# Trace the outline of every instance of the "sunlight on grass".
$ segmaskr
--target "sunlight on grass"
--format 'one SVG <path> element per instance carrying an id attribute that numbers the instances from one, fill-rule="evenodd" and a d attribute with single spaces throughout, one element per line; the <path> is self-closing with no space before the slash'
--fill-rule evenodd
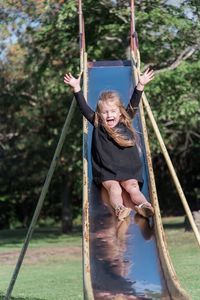
<path id="1" fill-rule="evenodd" d="M 82 264 L 81 249 L 82 241 L 81 232 L 75 233 L 71 235 L 65 235 L 60 233 L 59 229 L 55 228 L 45 229 L 42 228 L 35 231 L 32 238 L 14 288 L 12 295 L 12 300 L 53 300 L 57 299 L 62 300 L 83 300 L 82 275 Z M 3 255 L 1 258 L 0 279 L 0 299 L 3 299 L 3 294 L 5 295 L 26 234 L 26 230 L 22 229 L 16 230 L 6 230 L 0 231 L 0 251 Z"/>
<path id="2" fill-rule="evenodd" d="M 175 269 L 179 280 L 181 284 L 189 294 L 193 300 L 199 300 L 200 290 L 200 250 L 193 231 L 185 231 L 184 224 L 184 217 L 172 217 L 170 218 L 163 218 L 163 222 L 165 230 L 169 252 Z"/>
<path id="3" fill-rule="evenodd" d="M 34 266 L 23 266 L 20 273 L 14 289 L 13 294 L 14 299 L 18 299 L 22 298 L 27 299 L 56 300 L 54 299 L 64 300 L 68 299 L 75 300 L 83 300 L 82 275 L 81 260 L 73 262 L 67 261 L 62 264 L 52 264 L 48 266 L 42 264 Z M 0 283 L 0 291 L 5 292 L 8 285 L 9 280 L 10 280 L 13 267 L 7 266 L 4 271 L 0 270 L 0 277 L 4 279 Z"/>
<path id="4" fill-rule="evenodd" d="M 50 257 L 49 261 L 41 262 L 37 262 L 34 264 L 26 264 L 26 258 L 22 266 L 14 289 L 12 294 L 14 298 L 12 299 L 27 299 L 34 300 L 38 299 L 45 300 L 56 300 L 54 299 L 64 300 L 68 299 L 75 300 L 83 300 L 82 275 L 82 267 L 81 254 L 71 259 L 67 259 L 63 260 L 58 258 L 54 262 Z M 0 268 L 0 289 L 1 293 L 5 293 L 8 286 L 14 269 L 14 265 L 4 264 L 2 268 Z"/>

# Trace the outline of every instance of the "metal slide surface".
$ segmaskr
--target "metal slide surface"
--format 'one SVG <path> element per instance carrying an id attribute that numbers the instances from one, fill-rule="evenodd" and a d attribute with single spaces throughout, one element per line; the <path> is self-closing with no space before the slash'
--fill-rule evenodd
<path id="1" fill-rule="evenodd" d="M 90 148 L 91 144 L 92 127 L 90 124 L 88 130 L 88 135 L 85 141 L 85 151 L 87 152 L 88 162 L 89 196 L 89 232 L 90 254 L 90 271 L 92 288 L 95 299 L 171 299 L 166 286 L 158 254 L 153 226 L 153 220 L 149 221 L 139 216 L 132 211 L 130 216 L 126 220 L 122 222 L 117 221 L 112 209 L 108 204 L 106 192 L 99 189 L 92 181 Z M 97 98 L 102 90 L 115 90 L 119 92 L 126 105 L 133 91 L 133 85 L 132 70 L 130 62 L 117 61 L 115 62 L 103 62 L 89 63 L 88 72 L 88 103 L 95 111 Z M 142 191 L 149 200 L 148 183 L 148 171 L 146 161 L 145 152 L 139 114 L 139 111 L 134 119 L 134 126 L 139 137 L 142 151 L 144 185 Z M 124 192 L 124 198 L 128 198 Z"/>

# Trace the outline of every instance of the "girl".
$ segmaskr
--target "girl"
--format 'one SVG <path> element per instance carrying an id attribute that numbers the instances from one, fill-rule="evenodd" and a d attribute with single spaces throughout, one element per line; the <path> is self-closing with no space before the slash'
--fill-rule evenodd
<path id="1" fill-rule="evenodd" d="M 80 83 L 81 75 L 76 79 L 69 73 L 64 75 L 64 83 L 72 87 L 76 99 L 81 112 L 84 116 L 93 126 L 92 149 L 92 163 L 93 179 L 97 184 L 101 184 L 107 190 L 111 205 L 114 209 L 115 213 L 119 220 L 122 220 L 130 214 L 130 208 L 125 207 L 123 203 L 122 188 L 128 193 L 136 211 L 144 217 L 154 216 L 154 209 L 139 190 L 143 183 L 142 172 L 142 165 L 135 139 L 135 133 L 132 124 L 132 120 L 136 112 L 145 84 L 152 80 L 154 76 L 153 71 L 148 69 L 140 76 L 139 81 L 133 93 L 129 103 L 126 109 L 123 105 L 119 95 L 114 91 L 103 91 L 98 100 L 97 107 L 95 113 L 88 105 L 81 91 Z"/>

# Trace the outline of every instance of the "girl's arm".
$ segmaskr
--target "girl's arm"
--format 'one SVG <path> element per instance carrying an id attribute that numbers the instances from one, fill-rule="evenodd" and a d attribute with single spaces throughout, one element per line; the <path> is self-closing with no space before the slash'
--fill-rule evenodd
<path id="1" fill-rule="evenodd" d="M 94 119 L 95 115 L 94 111 L 90 108 L 85 99 L 81 90 L 80 84 L 81 74 L 80 74 L 78 78 L 73 77 L 70 72 L 69 74 L 65 74 L 64 79 L 64 83 L 72 87 L 74 94 L 75 97 L 80 110 L 84 117 L 93 125 L 94 125 Z"/>
<path id="2" fill-rule="evenodd" d="M 147 69 L 144 73 L 143 75 L 139 76 L 139 80 L 137 85 L 134 90 L 132 96 L 126 109 L 128 113 L 131 118 L 135 118 L 134 117 L 137 111 L 142 94 L 143 90 L 144 90 L 144 86 L 154 78 L 154 74 L 153 70 Z"/>

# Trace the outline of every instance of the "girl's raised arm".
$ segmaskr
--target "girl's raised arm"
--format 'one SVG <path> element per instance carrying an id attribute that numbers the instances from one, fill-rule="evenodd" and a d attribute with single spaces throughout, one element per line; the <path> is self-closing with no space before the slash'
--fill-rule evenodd
<path id="1" fill-rule="evenodd" d="M 70 73 L 66 73 L 64 77 L 64 83 L 72 87 L 73 91 L 75 97 L 80 110 L 84 117 L 93 125 L 94 125 L 94 119 L 95 115 L 94 111 L 90 108 L 85 99 L 81 90 L 80 82 L 81 78 L 81 74 L 80 73 L 78 78 L 76 78 Z"/>
<path id="2" fill-rule="evenodd" d="M 139 76 L 139 80 L 137 86 L 136 85 L 137 90 L 143 91 L 144 90 L 144 86 L 152 80 L 153 80 L 154 76 L 154 71 L 151 69 L 149 68 L 144 72 L 145 73 Z"/>
<path id="3" fill-rule="evenodd" d="M 147 69 L 143 74 L 139 76 L 139 80 L 137 85 L 135 88 L 129 103 L 126 110 L 131 118 L 135 118 L 134 117 L 137 111 L 142 94 L 143 90 L 144 90 L 144 86 L 154 78 L 154 74 L 153 70 Z"/>
<path id="4" fill-rule="evenodd" d="M 81 89 L 80 84 L 81 76 L 82 74 L 80 73 L 78 77 L 78 78 L 73 77 L 71 73 L 66 73 L 64 77 L 64 83 L 65 83 L 73 88 L 73 92 L 75 93 L 80 91 Z"/>

